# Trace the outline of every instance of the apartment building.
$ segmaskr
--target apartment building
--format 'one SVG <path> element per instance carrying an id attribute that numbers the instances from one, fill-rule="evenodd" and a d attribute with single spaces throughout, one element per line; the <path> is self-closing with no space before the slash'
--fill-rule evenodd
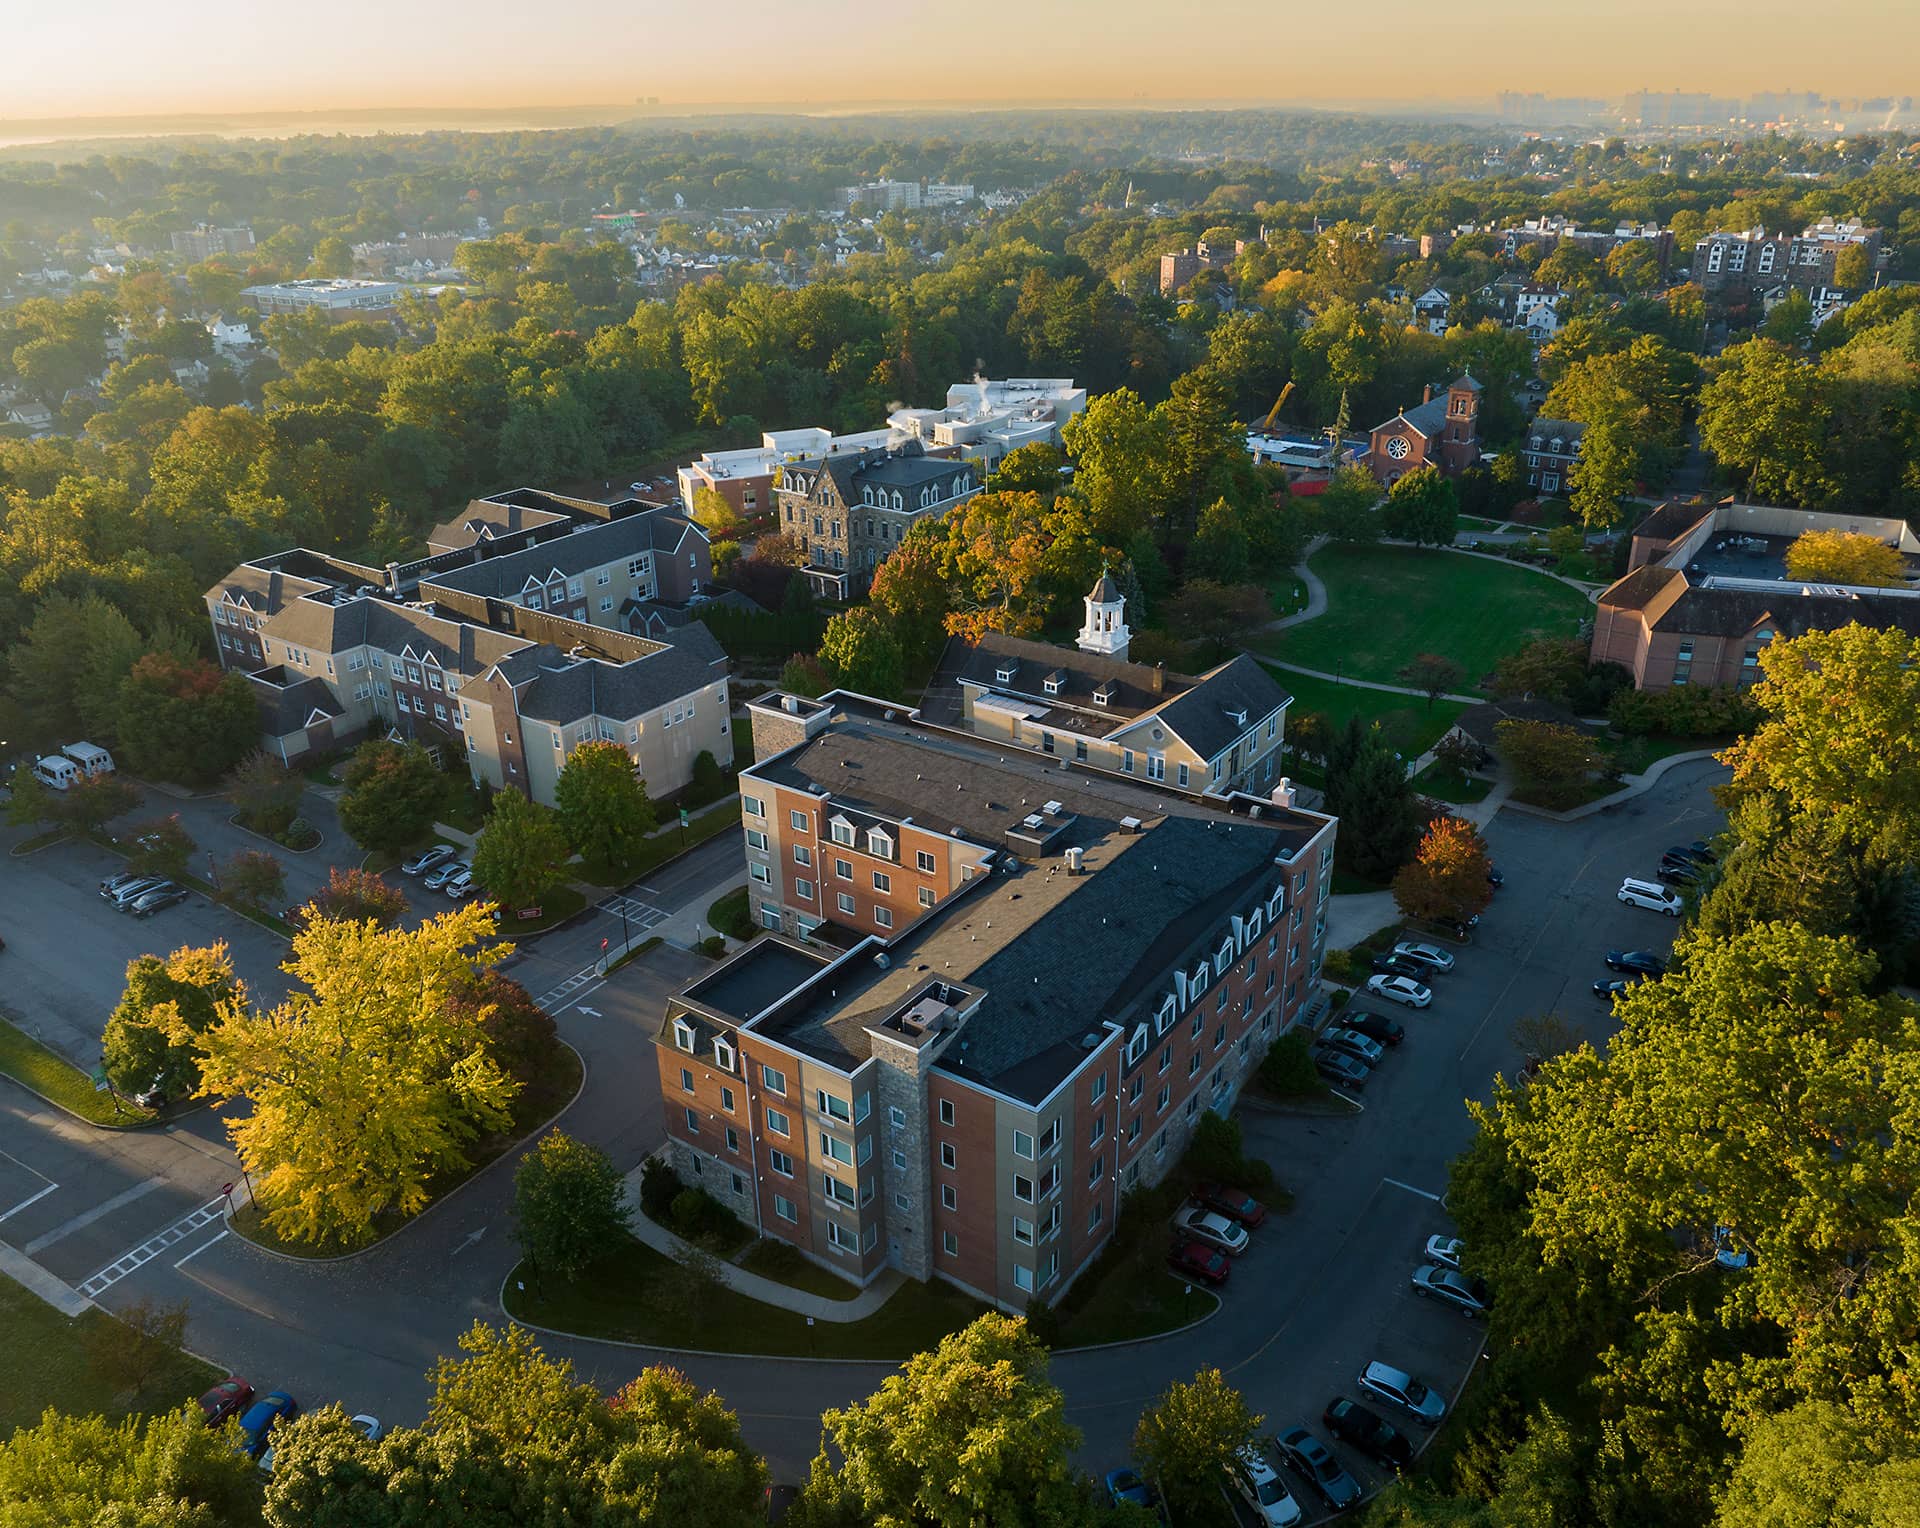
<path id="1" fill-rule="evenodd" d="M 801 572 L 818 596 L 843 601 L 865 592 L 875 569 L 920 519 L 937 518 L 981 492 L 981 480 L 972 464 L 928 455 L 918 441 L 910 438 L 897 447 L 800 461 L 783 465 L 774 483 L 778 529 L 799 538 L 809 557 Z"/>
<path id="2" fill-rule="evenodd" d="M 1617 663 L 1631 671 L 1637 688 L 1744 685 L 1760 678 L 1759 654 L 1771 640 L 1856 624 L 1920 634 L 1920 540 L 1904 520 L 1740 504 L 1730 500 L 1714 505 L 1668 503 L 1652 511 L 1633 531 L 1628 573 L 1598 596 L 1591 650 L 1592 661 Z M 1907 565 L 1907 582 L 1894 589 L 1804 583 L 1785 576 L 1785 551 L 1798 536 L 1814 529 L 1872 535 L 1900 551 Z"/>
<path id="3" fill-rule="evenodd" d="M 732 759 L 727 659 L 690 604 L 669 604 L 710 576 L 705 537 L 679 517 L 653 512 L 594 525 L 530 547 L 510 547 L 479 536 L 465 549 L 378 569 L 299 549 L 244 563 L 204 595 L 222 666 L 248 675 L 260 704 L 263 748 L 289 765 L 370 736 L 398 736 L 460 751 L 474 780 L 518 789 L 549 806 L 560 770 L 575 747 L 592 740 L 621 742 L 655 797 L 690 784 L 697 755 L 708 751 L 724 768 Z M 649 636 L 628 629 L 644 619 Z"/>
<path id="4" fill-rule="evenodd" d="M 173 252 L 195 261 L 203 261 L 216 256 L 248 254 L 255 249 L 255 235 L 250 226 L 224 228 L 201 222 L 190 230 L 171 232 L 170 241 Z"/>
<path id="5" fill-rule="evenodd" d="M 1085 621 L 1072 649 L 991 632 L 976 640 L 950 638 L 917 716 L 1044 759 L 1200 795 L 1227 796 L 1238 790 L 1264 794 L 1276 784 L 1290 696 L 1256 661 L 1242 654 L 1196 677 L 1130 661 L 1124 596 L 1105 573 L 1083 601 Z"/>
<path id="6" fill-rule="evenodd" d="M 1521 452 L 1528 486 L 1548 495 L 1569 491 L 1573 472 L 1577 465 L 1586 426 L 1580 423 L 1536 417 L 1530 424 Z"/>
<path id="7" fill-rule="evenodd" d="M 1290 792 L 1200 800 L 1027 757 L 901 718 L 882 704 L 838 693 L 816 702 L 777 694 L 751 704 L 757 762 L 741 778 L 754 916 L 770 931 L 670 1001 L 656 1043 L 671 1161 L 755 1228 L 858 1284 L 893 1266 L 920 1280 L 936 1276 L 1009 1310 L 1059 1298 L 1109 1240 L 1126 1189 L 1159 1180 L 1178 1159 L 1203 1109 L 1226 1111 L 1272 1041 L 1311 1004 L 1323 951 L 1336 822 L 1290 805 Z"/>
<path id="8" fill-rule="evenodd" d="M 1783 282 L 1802 290 L 1836 286 L 1836 263 L 1842 250 L 1855 245 L 1865 250 L 1870 272 L 1883 271 L 1887 259 L 1882 230 L 1854 220 L 1821 219 L 1798 234 L 1769 233 L 1763 228 L 1732 232 L 1716 231 L 1704 236 L 1695 246 L 1691 278 L 1711 296 L 1734 306 L 1750 300 L 1755 293 Z"/>

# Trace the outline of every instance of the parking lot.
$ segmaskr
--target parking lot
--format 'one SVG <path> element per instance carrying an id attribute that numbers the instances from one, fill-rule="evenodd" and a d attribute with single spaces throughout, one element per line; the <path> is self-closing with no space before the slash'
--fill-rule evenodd
<path id="1" fill-rule="evenodd" d="M 1455 970 L 1432 978 L 1433 1006 L 1420 1011 L 1361 1000 L 1405 1025 L 1407 1039 L 1387 1054 L 1352 1109 L 1306 1111 L 1243 1102 L 1238 1110 L 1248 1154 L 1266 1160 L 1295 1198 L 1295 1209 L 1253 1233 L 1253 1245 L 1235 1264 L 1217 1316 L 1179 1340 L 1176 1358 L 1154 1343 L 1107 1353 L 1059 1354 L 1054 1371 L 1068 1391 L 1070 1418 L 1087 1433 L 1080 1462 L 1098 1475 L 1125 1458 L 1134 1420 L 1168 1379 L 1217 1365 L 1265 1418 L 1262 1435 L 1304 1425 L 1369 1490 L 1381 1483 L 1381 1470 L 1324 1433 L 1321 1412 L 1337 1394 L 1361 1401 L 1421 1446 L 1431 1430 L 1359 1392 L 1354 1380 L 1367 1361 L 1380 1360 L 1421 1378 L 1452 1403 L 1480 1351 L 1484 1324 L 1415 1294 L 1409 1284 L 1430 1235 L 1454 1231 L 1443 1205 L 1449 1163 L 1472 1139 L 1464 1100 L 1487 1097 L 1496 1071 L 1514 1078 L 1526 1058 L 1511 1031 L 1520 1018 L 1558 1012 L 1598 1044 L 1612 1032 L 1611 1009 L 1591 992 L 1610 947 L 1668 952 L 1676 926 L 1668 917 L 1620 904 L 1615 891 L 1626 875 L 1649 877 L 1667 845 L 1712 835 L 1723 823 L 1708 790 L 1726 771 L 1706 763 L 1678 766 L 1647 795 L 1572 825 L 1507 810 L 1486 831 L 1505 883 L 1467 946 L 1453 946 Z M 1289 1477 L 1309 1524 L 1332 1515 Z"/>

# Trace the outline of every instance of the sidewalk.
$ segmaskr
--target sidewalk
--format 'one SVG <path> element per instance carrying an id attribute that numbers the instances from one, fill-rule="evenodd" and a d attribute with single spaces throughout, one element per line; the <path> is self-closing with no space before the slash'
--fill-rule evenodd
<path id="1" fill-rule="evenodd" d="M 905 1275 L 892 1267 L 850 1300 L 835 1300 L 798 1290 L 723 1262 L 718 1269 L 719 1280 L 728 1288 L 751 1299 L 826 1322 L 845 1324 L 860 1321 L 876 1313 L 905 1281 Z M 639 1208 L 639 1183 L 644 1163 L 626 1176 L 626 1200 L 632 1211 L 634 1236 L 652 1249 L 678 1261 L 690 1248 L 676 1235 L 648 1219 Z"/>

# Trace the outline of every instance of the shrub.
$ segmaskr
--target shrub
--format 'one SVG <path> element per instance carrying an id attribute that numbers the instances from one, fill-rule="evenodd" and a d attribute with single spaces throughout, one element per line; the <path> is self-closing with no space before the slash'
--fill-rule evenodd
<path id="1" fill-rule="evenodd" d="M 1258 1079 L 1267 1091 L 1282 1097 L 1313 1096 L 1325 1092 L 1325 1086 L 1316 1069 L 1307 1032 L 1297 1026 L 1281 1035 L 1269 1049 L 1259 1068 Z"/>
<path id="2" fill-rule="evenodd" d="M 1244 1157 L 1241 1127 L 1238 1122 L 1209 1111 L 1201 1115 L 1182 1162 L 1182 1175 L 1189 1178 L 1217 1179 L 1258 1191 L 1265 1188 L 1274 1180 L 1271 1169 L 1266 1163 Z"/>
<path id="3" fill-rule="evenodd" d="M 682 1190 L 682 1186 L 672 1167 L 664 1158 L 656 1157 L 648 1159 L 641 1170 L 640 1203 L 643 1214 L 649 1219 L 658 1223 L 665 1222 L 670 1215 L 674 1201 Z"/>
<path id="4" fill-rule="evenodd" d="M 698 1187 L 682 1189 L 674 1195 L 667 1213 L 668 1223 L 677 1234 L 691 1242 L 727 1241 L 739 1229 L 739 1222 L 733 1214 L 707 1191 Z"/>
<path id="5" fill-rule="evenodd" d="M 724 936 L 714 935 L 701 940 L 695 947 L 698 953 L 711 960 L 718 960 L 724 955 L 726 942 Z"/>
<path id="6" fill-rule="evenodd" d="M 1050 1348 L 1058 1344 L 1063 1324 L 1060 1314 L 1040 1296 L 1036 1295 L 1029 1300 L 1025 1309 L 1024 1316 L 1028 1331 L 1037 1341 Z"/>

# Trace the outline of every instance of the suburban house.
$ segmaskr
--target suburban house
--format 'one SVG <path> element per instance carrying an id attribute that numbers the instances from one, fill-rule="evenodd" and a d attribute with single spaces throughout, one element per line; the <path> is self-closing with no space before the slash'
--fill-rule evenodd
<path id="1" fill-rule="evenodd" d="M 1530 424 L 1521 451 L 1528 486 L 1548 495 L 1562 493 L 1570 490 L 1572 473 L 1577 464 L 1586 425 L 1580 423 L 1536 417 Z"/>
<path id="2" fill-rule="evenodd" d="M 1442 287 L 1434 286 L 1427 289 L 1412 300 L 1416 324 L 1434 335 L 1445 335 L 1448 327 L 1448 314 L 1452 300 L 1450 294 Z"/>
<path id="3" fill-rule="evenodd" d="M 802 460 L 782 466 L 774 486 L 778 529 L 799 539 L 809 558 L 800 571 L 818 596 L 843 601 L 866 591 L 873 571 L 919 519 L 939 518 L 981 491 L 981 479 L 972 465 L 955 459 L 929 456 L 919 441 L 909 438 L 900 447 Z"/>
<path id="4" fill-rule="evenodd" d="M 1897 628 L 1920 636 L 1920 540 L 1904 520 L 1739 504 L 1729 500 L 1717 505 L 1665 503 L 1633 529 L 1629 571 L 1600 595 L 1595 614 L 1591 660 L 1626 666 L 1640 689 L 1662 689 L 1683 685 L 1742 685 L 1759 679 L 1758 653 L 1771 640 L 1853 624 Z M 1908 581 L 1898 588 L 1806 584 L 1786 578 L 1783 557 L 1794 539 L 1812 529 L 1873 535 L 1899 550 L 1908 565 Z"/>
<path id="5" fill-rule="evenodd" d="M 1449 477 L 1456 476 L 1480 460 L 1478 425 L 1481 385 L 1464 372 L 1437 395 L 1431 385 L 1426 387 L 1422 404 L 1399 414 L 1371 429 L 1369 447 L 1363 462 L 1386 487 L 1410 471 L 1431 464 Z"/>
<path id="6" fill-rule="evenodd" d="M 923 1281 L 936 1276 L 1008 1311 L 1060 1297 L 1110 1240 L 1125 1192 L 1163 1177 L 1177 1161 L 1203 1110 L 1226 1112 L 1274 1039 L 1312 1008 L 1324 948 L 1336 820 L 1292 806 L 1290 792 L 1199 798 L 1007 751 L 1002 745 L 910 721 L 882 703 L 837 692 L 817 701 L 775 693 L 750 704 L 757 761 L 740 776 L 754 918 L 769 931 L 670 1000 L 655 1042 L 671 1163 L 756 1230 L 862 1286 L 892 1268 Z"/>
<path id="7" fill-rule="evenodd" d="M 1265 794 L 1276 784 L 1290 696 L 1258 662 L 1243 653 L 1196 677 L 1128 660 L 1130 637 L 1121 593 L 1105 573 L 1084 600 L 1085 622 L 1073 649 L 989 631 L 977 640 L 950 638 L 916 717 L 1084 770 L 1143 780 L 1195 795 L 1223 797 L 1239 790 Z"/>
<path id="8" fill-rule="evenodd" d="M 702 751 L 726 767 L 732 758 L 726 657 L 698 617 L 697 590 L 710 571 L 704 536 L 677 515 L 653 511 L 596 523 L 526 548 L 477 534 L 469 546 L 414 563 L 375 568 L 299 548 L 243 563 L 204 595 L 221 664 L 248 676 L 261 709 L 263 748 L 290 765 L 373 735 L 413 739 L 463 753 L 473 780 L 518 789 L 545 805 L 571 749 L 592 739 L 621 743 L 656 798 L 685 788 Z M 649 621 L 642 636 L 632 626 L 664 610 L 675 618 Z M 515 515 L 525 507 L 478 500 Z"/>

